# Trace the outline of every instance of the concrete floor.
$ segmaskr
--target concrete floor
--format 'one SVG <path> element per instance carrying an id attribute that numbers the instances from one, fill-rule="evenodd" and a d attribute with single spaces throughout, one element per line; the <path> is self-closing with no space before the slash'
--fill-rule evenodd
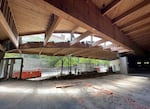
<path id="1" fill-rule="evenodd" d="M 0 82 L 0 109 L 150 109 L 150 78 L 148 77 L 131 76 L 123 75 L 108 75 L 110 76 L 99 77 L 99 78 L 79 80 L 51 81 L 6 81 Z"/>

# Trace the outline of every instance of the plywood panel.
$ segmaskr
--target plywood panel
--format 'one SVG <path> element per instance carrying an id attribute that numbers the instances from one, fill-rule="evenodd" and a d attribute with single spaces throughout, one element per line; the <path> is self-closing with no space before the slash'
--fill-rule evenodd
<path id="1" fill-rule="evenodd" d="M 144 0 L 121 0 L 119 5 L 118 5 L 110 11 L 107 13 L 107 16 L 112 19 L 119 16 L 120 15 L 130 9 L 143 1 Z"/>
<path id="2" fill-rule="evenodd" d="M 40 31 L 45 31 L 48 23 L 49 18 L 51 13 L 46 10 L 39 5 L 36 5 L 37 0 L 9 0 L 9 4 L 12 11 L 13 15 L 15 19 L 16 26 L 19 33 L 19 34 L 23 34 L 28 33 Z"/>
<path id="3" fill-rule="evenodd" d="M 63 18 L 57 27 L 55 31 L 71 31 L 72 29 L 72 28 L 76 27 L 74 26 L 76 25 L 71 22 L 64 19 Z"/>
<path id="4" fill-rule="evenodd" d="M 147 5 L 140 9 L 125 17 L 123 19 L 116 23 L 118 26 L 121 26 L 132 20 L 139 18 L 139 17 L 149 13 L 150 11 L 149 12 L 150 7 L 150 3 L 149 5 Z"/>
<path id="5" fill-rule="evenodd" d="M 127 27 L 122 29 L 124 31 L 128 31 L 140 26 L 144 24 L 146 24 L 150 22 L 150 18 L 146 18 L 148 19 L 145 19 L 141 21 Z"/>

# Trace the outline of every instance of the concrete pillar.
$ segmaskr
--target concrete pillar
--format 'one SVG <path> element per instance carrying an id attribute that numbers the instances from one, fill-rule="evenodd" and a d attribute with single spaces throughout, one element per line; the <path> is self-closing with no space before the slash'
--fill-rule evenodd
<path id="1" fill-rule="evenodd" d="M 124 74 L 128 74 L 128 62 L 127 57 L 121 57 L 119 58 L 120 60 L 120 72 Z"/>
<path id="2" fill-rule="evenodd" d="M 4 52 L 0 52 L 0 78 L 4 77 L 3 76 L 2 72 L 3 73 L 3 71 L 2 71 L 3 69 L 3 63 L 2 59 L 3 59 L 5 53 Z"/>

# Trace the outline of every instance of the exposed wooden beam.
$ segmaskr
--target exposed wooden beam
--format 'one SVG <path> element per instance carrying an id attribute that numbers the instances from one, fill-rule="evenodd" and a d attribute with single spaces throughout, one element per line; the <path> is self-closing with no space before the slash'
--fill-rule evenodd
<path id="1" fill-rule="evenodd" d="M 150 25 L 147 26 L 134 31 L 132 31 L 128 33 L 125 34 L 130 35 L 132 36 L 133 34 L 133 36 L 141 33 L 144 33 L 144 31 L 149 31 L 150 29 Z"/>
<path id="2" fill-rule="evenodd" d="M 117 17 L 112 20 L 113 23 L 116 23 L 121 20 L 125 17 L 132 13 L 145 6 L 146 4 L 147 6 L 150 2 L 149 0 L 145 0 L 141 3 L 140 3 L 134 7 L 124 13 Z"/>
<path id="3" fill-rule="evenodd" d="M 125 32 L 125 33 L 129 34 L 128 33 L 132 32 L 137 31 L 150 25 L 150 21 L 149 23 L 144 24 L 136 27 Z"/>
<path id="4" fill-rule="evenodd" d="M 72 55 L 77 56 L 75 55 L 80 54 L 89 50 L 90 49 L 85 48 L 85 49 L 78 50 L 74 52 L 70 53 L 70 55 Z"/>
<path id="5" fill-rule="evenodd" d="M 133 36 L 127 36 L 134 39 L 135 38 L 141 37 L 146 35 L 150 35 L 150 31 L 146 31 L 148 30 L 144 31 L 141 33 L 137 34 Z"/>
<path id="6" fill-rule="evenodd" d="M 16 38 L 19 36 L 15 36 L 15 35 L 9 25 L 2 12 L 1 11 L 0 9 L 0 22 L 1 24 L 4 28 L 7 33 L 9 38 L 17 49 L 19 46 L 19 40 Z"/>
<path id="7" fill-rule="evenodd" d="M 59 54 L 61 52 L 65 51 L 67 49 L 63 48 L 61 49 L 60 50 L 55 52 L 53 55 L 55 56 Z"/>
<path id="8" fill-rule="evenodd" d="M 75 26 L 71 31 L 71 33 L 74 33 L 79 27 L 80 26 Z"/>
<path id="9" fill-rule="evenodd" d="M 142 16 L 140 16 L 140 17 L 130 21 L 119 27 L 121 29 L 123 29 L 131 25 L 143 20 L 149 18 L 150 16 L 150 12 Z"/>
<path id="10" fill-rule="evenodd" d="M 143 52 L 143 51 L 139 46 L 138 48 L 136 43 L 135 43 L 124 34 L 120 31 L 116 25 L 112 25 L 112 23 L 107 17 L 102 15 L 99 11 L 99 8 L 95 6 L 92 1 L 88 0 L 88 2 L 85 0 L 43 0 L 47 2 L 43 3 L 49 10 L 65 19 L 75 23 L 75 24 L 80 26 L 100 36 L 105 39 L 117 44 L 118 45 L 124 46 L 125 48 L 129 48 L 134 50 L 137 54 L 142 54 Z M 79 11 L 80 9 L 80 13 Z M 72 8 L 73 7 L 75 8 Z"/>
<path id="11" fill-rule="evenodd" d="M 61 19 L 61 18 L 53 14 L 52 13 L 50 20 L 50 22 L 49 22 L 47 30 L 45 34 L 44 46 L 46 46 L 46 45 L 48 41 L 52 35 L 52 34 L 55 30 L 58 24 L 60 23 Z"/>
<path id="12" fill-rule="evenodd" d="M 97 48 L 93 49 L 88 49 L 90 50 L 82 54 L 78 54 L 81 56 L 88 57 L 86 56 L 96 55 L 100 53 L 99 49 L 98 51 Z M 102 50 L 101 47 L 100 49 Z M 92 52 L 91 53 L 91 51 L 92 51 Z"/>
<path id="13" fill-rule="evenodd" d="M 106 40 L 102 39 L 103 40 L 99 40 L 93 43 L 91 47 L 93 47 L 97 46 L 102 43 L 106 42 Z"/>
<path id="14" fill-rule="evenodd" d="M 119 53 L 131 52 L 130 50 L 124 49 L 122 50 L 118 50 L 118 54 Z"/>
<path id="15" fill-rule="evenodd" d="M 104 15 L 111 11 L 113 8 L 119 4 L 120 4 L 120 1 L 122 0 L 113 0 L 113 1 L 101 10 L 101 13 Z"/>
<path id="16" fill-rule="evenodd" d="M 72 41 L 70 43 L 71 47 L 72 46 L 77 43 L 81 40 L 88 36 L 92 34 L 90 31 L 86 31 L 86 32 L 82 34 L 78 37 Z"/>
<path id="17" fill-rule="evenodd" d="M 115 47 L 110 49 L 112 50 L 110 51 L 117 51 L 125 49 L 122 47 Z"/>

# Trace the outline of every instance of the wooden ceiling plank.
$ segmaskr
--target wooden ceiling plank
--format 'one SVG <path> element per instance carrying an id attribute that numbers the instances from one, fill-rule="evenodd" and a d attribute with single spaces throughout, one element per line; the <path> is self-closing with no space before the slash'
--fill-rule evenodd
<path id="1" fill-rule="evenodd" d="M 142 49 L 139 47 L 136 46 L 138 45 L 129 38 L 122 32 L 120 31 L 116 25 L 112 25 L 112 22 L 107 17 L 102 15 L 99 11 L 99 8 L 94 5 L 91 0 L 87 2 L 84 0 L 77 0 L 73 1 L 63 0 L 44 0 L 45 2 L 45 6 L 51 10 L 54 13 L 59 16 L 60 16 L 65 19 L 75 23 L 75 24 L 80 26 L 86 29 L 87 30 L 91 31 L 91 32 L 99 35 L 103 38 L 117 44 L 118 45 L 120 45 L 126 48 L 128 48 L 134 50 L 136 54 L 142 54 L 144 53 Z M 77 11 L 80 10 L 80 13 Z M 74 9 L 71 8 L 74 7 Z M 94 19 L 96 20 L 93 20 Z M 104 23 L 101 23 L 102 22 Z"/>
<path id="2" fill-rule="evenodd" d="M 105 15 L 110 11 L 116 6 L 121 3 L 119 2 L 122 0 L 113 0 L 113 1 L 101 10 L 101 12 L 104 16 Z"/>
<path id="3" fill-rule="evenodd" d="M 72 46 L 79 42 L 79 41 L 92 34 L 90 31 L 86 31 L 86 32 L 82 34 L 78 37 L 72 41 L 70 43 L 71 47 Z"/>
<path id="4" fill-rule="evenodd" d="M 136 19 L 130 21 L 119 27 L 121 30 L 131 25 L 143 20 L 149 18 L 150 16 L 150 11 L 149 13 L 142 16 Z"/>
<path id="5" fill-rule="evenodd" d="M 141 33 L 137 34 L 133 36 L 128 36 L 131 38 L 136 38 L 141 37 L 146 35 L 150 35 L 150 31 L 146 31 L 148 30 L 144 31 Z"/>
<path id="6" fill-rule="evenodd" d="M 75 26 L 71 31 L 71 33 L 74 33 L 79 27 L 80 26 Z"/>
<path id="7" fill-rule="evenodd" d="M 147 6 L 150 2 L 149 0 L 144 0 L 143 2 L 137 5 L 124 13 L 117 17 L 113 19 L 112 20 L 113 23 L 116 23 L 121 20 L 125 17 L 132 13 L 145 6 L 146 4 Z"/>
<path id="8" fill-rule="evenodd" d="M 150 25 L 150 21 L 149 23 L 144 24 L 134 28 L 129 30 L 130 31 L 125 31 L 125 33 L 129 34 L 131 32 L 137 31 L 141 29 L 142 28 L 146 27 Z"/>
<path id="9" fill-rule="evenodd" d="M 49 22 L 47 30 L 45 34 L 44 46 L 46 46 L 46 45 L 48 41 L 52 35 L 52 33 L 53 33 L 60 22 L 61 20 L 62 19 L 54 14 L 52 14 L 50 20 L 50 24 Z"/>
<path id="10" fill-rule="evenodd" d="M 134 31 L 127 33 L 125 34 L 130 35 L 132 36 L 137 35 L 144 32 L 145 31 L 149 31 L 150 29 L 150 25 L 147 26 Z"/>

